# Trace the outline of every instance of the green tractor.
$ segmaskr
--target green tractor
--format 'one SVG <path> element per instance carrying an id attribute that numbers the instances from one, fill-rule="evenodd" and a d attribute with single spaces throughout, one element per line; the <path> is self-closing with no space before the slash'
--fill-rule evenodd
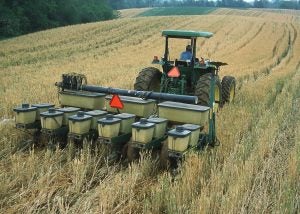
<path id="1" fill-rule="evenodd" d="M 221 66 L 228 65 L 225 63 L 206 60 L 197 58 L 196 52 L 197 48 L 197 38 L 200 37 L 209 38 L 213 36 L 213 33 L 181 30 L 166 30 L 161 33 L 165 38 L 165 50 L 164 55 L 159 61 L 158 57 L 154 57 L 152 64 L 158 64 L 162 66 L 162 72 L 158 69 L 154 67 L 148 67 L 141 70 L 137 77 L 134 85 L 134 89 L 140 91 L 151 91 L 174 94 L 187 95 L 193 95 L 198 97 L 198 104 L 206 106 L 210 106 L 210 98 L 214 97 L 213 107 L 216 111 L 220 107 L 222 107 L 225 102 L 232 102 L 234 98 L 235 94 L 236 81 L 234 77 L 230 76 L 224 76 L 221 82 L 218 73 Z M 191 53 L 189 59 L 177 59 L 171 60 L 170 55 L 169 44 L 171 39 L 183 39 L 188 40 L 189 44 L 186 51 Z M 214 81 L 215 88 L 211 91 L 211 81 Z M 214 94 L 210 93 L 214 90 Z"/>
<path id="2" fill-rule="evenodd" d="M 14 109 L 16 113 L 16 127 L 23 130 L 34 131 L 38 137 L 44 136 L 48 141 L 48 145 L 54 145 L 83 147 L 85 138 L 89 142 L 106 145 L 116 159 L 127 157 L 129 163 L 137 158 L 142 150 L 152 150 L 154 155 L 159 151 L 161 166 L 175 168 L 189 151 L 203 149 L 206 145 L 215 146 L 218 142 L 216 128 L 216 110 L 226 102 L 232 102 L 234 98 L 236 82 L 235 77 L 225 76 L 221 82 L 218 74 L 220 67 L 228 64 L 221 62 L 217 62 L 196 58 L 196 41 L 198 37 L 210 38 L 213 34 L 208 32 L 166 30 L 161 34 L 166 37 L 165 52 L 164 56 L 160 61 L 156 56 L 152 64 L 161 65 L 163 72 L 153 67 L 143 69 L 139 74 L 134 85 L 135 90 L 131 90 L 91 85 L 87 85 L 87 78 L 81 74 L 71 73 L 62 75 L 62 81 L 57 83 L 60 106 L 56 108 L 51 104 L 24 104 Z M 170 60 L 169 39 L 187 39 L 189 44 L 186 48 L 186 52 L 179 59 Z"/>

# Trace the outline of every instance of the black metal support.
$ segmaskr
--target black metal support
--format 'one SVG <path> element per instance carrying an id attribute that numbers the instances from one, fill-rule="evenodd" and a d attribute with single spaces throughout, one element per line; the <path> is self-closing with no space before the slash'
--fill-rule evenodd
<path id="1" fill-rule="evenodd" d="M 131 137 L 132 134 L 130 133 L 126 133 L 128 134 L 123 134 L 112 138 L 108 138 L 100 136 L 98 137 L 98 141 L 105 144 L 123 144 L 129 141 Z"/>
<path id="2" fill-rule="evenodd" d="M 64 127 L 61 127 L 57 129 L 53 130 L 47 129 L 43 129 L 40 131 L 44 134 L 46 135 L 44 136 L 55 137 L 62 137 L 67 136 L 68 132 L 68 127 L 66 126 L 62 126 Z"/>
<path id="3" fill-rule="evenodd" d="M 139 98 L 149 99 L 153 99 L 159 101 L 170 101 L 188 103 L 193 104 L 197 104 L 198 102 L 198 97 L 196 96 L 180 95 L 173 94 L 163 93 L 144 91 L 129 90 L 114 88 L 108 87 L 104 87 L 89 85 L 81 84 L 81 82 L 77 83 L 80 85 L 76 85 L 73 81 L 72 84 L 67 82 L 67 80 L 62 80 L 64 81 L 54 84 L 58 87 L 69 90 L 80 90 L 99 93 L 112 94 L 116 94 L 124 96 L 141 97 Z"/>
<path id="4" fill-rule="evenodd" d="M 82 134 L 69 133 L 68 136 L 69 139 L 72 139 L 81 141 L 85 139 L 90 140 L 92 140 L 97 134 L 97 132 L 93 130 L 89 131 L 88 133 Z"/>
<path id="5" fill-rule="evenodd" d="M 92 86 L 88 85 L 84 85 L 80 88 L 84 91 L 95 92 L 99 93 L 112 94 L 117 94 L 125 96 L 140 97 L 146 99 L 152 99 L 160 101 L 168 101 L 181 102 L 195 104 L 198 102 L 198 98 L 195 96 L 178 95 L 165 93 L 142 91 L 129 90 L 114 88 L 106 87 Z"/>
<path id="6" fill-rule="evenodd" d="M 168 56 L 169 55 L 168 51 L 169 53 L 168 48 L 168 38 L 166 35 L 165 49 L 164 58 L 164 62 L 167 62 L 168 60 Z"/>
<path id="7" fill-rule="evenodd" d="M 148 143 L 144 144 L 143 144 L 139 142 L 132 141 L 131 144 L 132 142 L 133 147 L 140 149 L 140 150 L 145 149 L 160 149 L 162 145 L 161 142 L 162 142 L 167 139 L 167 136 L 163 136 L 162 138 L 154 139 Z"/>
<path id="8" fill-rule="evenodd" d="M 41 125 L 40 121 L 35 121 L 34 123 L 26 124 L 21 124 L 17 123 L 16 126 L 17 129 L 41 129 Z"/>

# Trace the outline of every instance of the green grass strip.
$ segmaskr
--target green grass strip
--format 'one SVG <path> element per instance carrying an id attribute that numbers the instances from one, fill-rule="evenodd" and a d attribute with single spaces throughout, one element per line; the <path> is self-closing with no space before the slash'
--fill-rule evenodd
<path id="1" fill-rule="evenodd" d="M 217 9 L 216 8 L 210 7 L 162 7 L 160 8 L 154 8 L 141 13 L 137 15 L 138 17 L 157 16 L 163 16 L 182 15 L 205 15 L 210 13 Z"/>

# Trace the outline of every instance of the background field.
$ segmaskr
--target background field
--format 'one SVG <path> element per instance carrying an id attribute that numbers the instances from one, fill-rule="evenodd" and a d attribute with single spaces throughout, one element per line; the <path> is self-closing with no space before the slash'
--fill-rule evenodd
<path id="1" fill-rule="evenodd" d="M 0 177 L 0 213 L 42 212 L 79 213 L 252 213 L 298 213 L 300 208 L 300 73 L 300 25 L 298 12 L 251 10 L 218 9 L 207 15 L 199 16 L 165 16 L 128 18 L 89 24 L 72 26 L 31 34 L 0 42 Z M 89 83 L 99 85 L 126 88 L 132 88 L 136 75 L 140 69 L 149 65 L 154 55 L 161 55 L 163 51 L 163 41 L 160 31 L 164 29 L 190 29 L 214 32 L 214 37 L 208 40 L 200 39 L 198 52 L 203 57 L 227 62 L 220 75 L 234 75 L 238 78 L 237 96 L 234 104 L 227 106 L 218 113 L 218 137 L 221 142 L 221 146 L 195 154 L 190 154 L 182 167 L 181 174 L 172 182 L 169 173 L 157 169 L 157 163 L 146 154 L 142 156 L 141 162 L 130 165 L 122 164 L 108 165 L 100 150 L 91 155 L 87 148 L 76 159 L 71 159 L 68 152 L 59 150 L 52 154 L 43 148 L 25 149 L 20 141 L 28 136 L 13 129 L 13 107 L 23 102 L 35 103 L 40 102 L 49 102 L 57 104 L 57 89 L 53 86 L 64 72 L 81 72 L 87 75 Z M 122 17 L 136 17 L 142 11 L 126 10 Z"/>
<path id="2" fill-rule="evenodd" d="M 155 8 L 149 9 L 145 11 L 138 14 L 137 16 L 145 16 L 143 17 L 150 16 L 162 16 L 181 15 L 203 15 L 208 14 L 217 9 L 213 7 L 209 8 L 211 7 L 162 7 L 160 8 Z"/>

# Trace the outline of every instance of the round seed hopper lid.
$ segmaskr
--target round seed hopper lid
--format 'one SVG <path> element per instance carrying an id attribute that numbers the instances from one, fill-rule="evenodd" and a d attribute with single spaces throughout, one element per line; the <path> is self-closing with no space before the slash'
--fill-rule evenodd
<path id="1" fill-rule="evenodd" d="M 191 131 L 184 129 L 184 127 L 182 126 L 177 126 L 176 128 L 171 130 L 171 131 L 168 132 L 168 135 L 171 136 L 181 138 L 185 137 L 191 134 Z"/>
<path id="2" fill-rule="evenodd" d="M 30 107 L 30 105 L 26 103 L 25 103 L 20 106 L 13 109 L 15 112 L 27 112 L 34 111 L 38 108 L 34 107 Z"/>
<path id="3" fill-rule="evenodd" d="M 146 129 L 151 128 L 155 126 L 155 124 L 153 123 L 148 122 L 146 118 L 142 118 L 139 122 L 133 123 L 132 126 L 133 128 L 142 129 Z"/>
<path id="4" fill-rule="evenodd" d="M 82 111 L 78 111 L 76 115 L 69 116 L 69 120 L 74 121 L 84 121 L 92 119 L 92 116 L 88 115 L 87 115 Z"/>
<path id="5" fill-rule="evenodd" d="M 91 116 L 96 116 L 94 117 L 99 116 L 103 116 L 107 114 L 107 112 L 106 111 L 98 110 L 93 110 L 95 111 L 89 111 L 84 113 Z"/>
<path id="6" fill-rule="evenodd" d="M 125 119 L 130 119 L 135 117 L 135 115 L 133 114 L 126 113 L 123 113 L 115 115 L 116 118 Z"/>
<path id="7" fill-rule="evenodd" d="M 190 131 L 195 131 L 199 129 L 200 131 L 201 126 L 194 124 L 185 124 L 184 123 L 183 128 Z"/>
<path id="8" fill-rule="evenodd" d="M 163 118 L 149 118 L 148 121 L 149 122 L 158 124 L 163 123 L 169 121 L 167 119 Z"/>
<path id="9" fill-rule="evenodd" d="M 76 112 L 80 110 L 80 108 L 72 107 L 67 107 L 65 108 L 60 108 L 56 110 L 59 111 L 66 113 L 69 113 Z"/>
<path id="10" fill-rule="evenodd" d="M 99 119 L 97 122 L 100 124 L 109 125 L 119 123 L 121 122 L 121 119 L 114 117 L 115 116 L 111 114 L 107 114 L 105 118 Z"/>
<path id="11" fill-rule="evenodd" d="M 40 114 L 42 118 L 43 117 L 53 117 L 62 116 L 63 114 L 63 112 L 58 111 L 57 112 L 55 108 L 49 108 L 49 110 L 45 112 L 43 112 Z"/>
<path id="12" fill-rule="evenodd" d="M 43 108 L 50 108 L 56 106 L 53 104 L 46 103 L 43 103 L 39 104 L 32 104 L 32 107 Z"/>

